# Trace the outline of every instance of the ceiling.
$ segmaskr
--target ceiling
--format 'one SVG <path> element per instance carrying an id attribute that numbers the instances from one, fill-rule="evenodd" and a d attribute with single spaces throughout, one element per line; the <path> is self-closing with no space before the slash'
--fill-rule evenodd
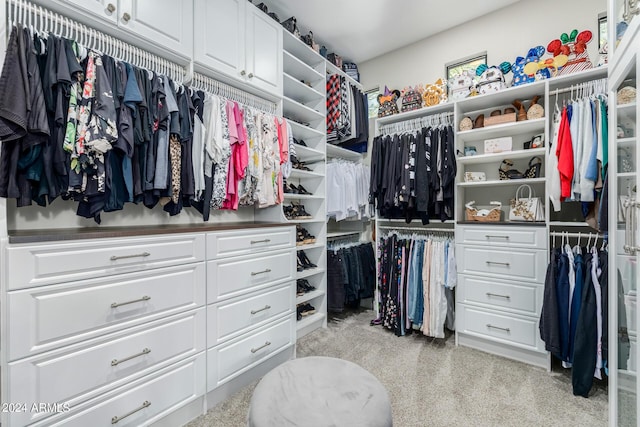
<path id="1" fill-rule="evenodd" d="M 295 15 L 302 35 L 312 30 L 317 43 L 326 46 L 330 52 L 334 51 L 347 60 L 360 63 L 423 39 L 447 29 L 456 26 L 514 3 L 520 0 L 484 0 L 480 1 L 460 0 L 272 0 L 265 0 L 270 12 L 275 12 L 282 22 Z M 253 0 L 254 4 L 258 4 L 262 0 Z"/>

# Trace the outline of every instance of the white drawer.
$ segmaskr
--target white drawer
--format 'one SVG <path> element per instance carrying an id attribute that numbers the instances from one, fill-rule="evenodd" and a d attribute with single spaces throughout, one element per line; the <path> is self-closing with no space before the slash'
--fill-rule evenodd
<path id="1" fill-rule="evenodd" d="M 543 283 L 546 266 L 546 252 L 537 250 L 500 249 L 496 248 L 487 249 L 479 247 L 467 246 L 459 246 L 456 255 L 459 260 L 458 269 L 458 273 L 469 274 L 476 274 L 492 276 L 505 279 L 519 279 Z"/>
<path id="2" fill-rule="evenodd" d="M 458 305 L 458 310 L 456 314 L 457 330 L 461 333 L 468 333 L 479 336 L 505 342 L 513 343 L 533 349 L 537 346 L 538 320 L 531 318 L 521 318 L 510 315 L 503 315 L 474 308 L 463 305 Z"/>
<path id="3" fill-rule="evenodd" d="M 456 241 L 465 244 L 472 244 L 485 246 L 514 247 L 524 247 L 542 249 L 548 248 L 548 240 L 545 227 L 536 227 L 528 226 L 524 227 L 510 226 L 499 227 L 495 226 L 473 226 L 462 226 L 456 227 Z"/>
<path id="4" fill-rule="evenodd" d="M 636 335 L 637 323 L 637 297 L 635 293 L 631 295 L 624 295 L 625 311 L 626 312 L 627 330 L 632 333 Z"/>
<path id="5" fill-rule="evenodd" d="M 102 393 L 109 388 L 124 385 L 159 368 L 204 351 L 205 347 L 205 308 L 186 313 L 112 334 L 108 337 L 100 338 L 101 342 L 71 351 L 64 349 L 47 353 L 9 364 L 9 385 L 8 402 L 26 402 L 29 407 L 34 403 L 43 402 L 64 402 L 72 406 Z M 12 414 L 11 423 L 17 425 L 26 425 L 42 418 L 45 414 L 26 411 Z M 66 376 L 62 381 L 61 373 Z"/>
<path id="6" fill-rule="evenodd" d="M 216 232 L 207 234 L 207 259 L 211 259 L 223 257 L 243 255 L 260 252 L 269 251 L 291 247 L 295 247 L 296 242 L 295 233 L 295 227 L 261 228 L 228 232 Z"/>
<path id="7" fill-rule="evenodd" d="M 261 362 L 295 344 L 295 318 L 290 316 L 264 327 L 247 337 L 243 337 L 213 348 L 207 352 L 207 390 L 211 390 L 239 375 Z"/>
<path id="8" fill-rule="evenodd" d="M 137 324 L 202 306 L 205 301 L 205 263 L 197 263 L 83 281 L 8 292 L 9 322 L 9 361 L 88 339 Z M 116 304 L 123 304 L 116 307 L 111 306 Z"/>
<path id="9" fill-rule="evenodd" d="M 215 346 L 231 338 L 262 325 L 277 317 L 291 312 L 295 304 L 295 294 L 292 282 L 290 282 L 283 285 L 257 292 L 251 295 L 236 298 L 212 305 L 207 307 L 207 347 Z"/>
<path id="10" fill-rule="evenodd" d="M 162 235 L 153 237 L 88 240 L 30 245 L 10 245 L 7 251 L 8 266 L 20 266 L 12 269 L 7 289 L 17 289 L 105 276 L 116 274 L 203 261 L 205 244 L 204 233 L 198 234 L 182 234 Z"/>
<path id="11" fill-rule="evenodd" d="M 56 417 L 55 422 L 44 420 L 36 426 L 77 427 L 112 427 L 114 417 L 121 417 L 130 414 L 116 423 L 117 427 L 147 426 L 179 408 L 193 401 L 205 393 L 206 385 L 206 366 L 205 353 L 200 353 L 197 357 L 192 357 L 185 361 L 170 366 L 137 381 L 130 386 L 126 386 L 108 393 L 104 398 L 97 398 L 73 409 L 62 417 Z M 145 407 L 144 402 L 150 403 Z"/>
<path id="12" fill-rule="evenodd" d="M 273 285 L 279 282 L 288 281 L 295 278 L 294 250 L 285 250 L 258 256 L 247 256 L 240 258 L 209 261 L 207 268 L 207 303 L 212 303 Z"/>
<path id="13" fill-rule="evenodd" d="M 544 288 L 542 285 L 530 284 L 523 282 L 512 283 L 478 277 L 472 277 L 464 275 L 459 275 L 459 280 L 456 298 L 458 302 L 483 305 L 490 308 L 502 309 L 510 311 L 519 312 L 522 314 L 535 316 L 539 315 L 542 304 L 542 300 Z"/>

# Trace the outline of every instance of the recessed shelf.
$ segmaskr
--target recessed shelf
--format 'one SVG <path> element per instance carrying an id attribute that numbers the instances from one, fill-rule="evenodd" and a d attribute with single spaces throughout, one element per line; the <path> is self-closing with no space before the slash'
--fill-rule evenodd
<path id="1" fill-rule="evenodd" d="M 628 148 L 636 145 L 636 137 L 628 137 L 626 138 L 621 138 L 616 140 L 617 146 L 619 147 L 623 147 Z"/>
<path id="2" fill-rule="evenodd" d="M 352 236 L 361 234 L 361 231 L 342 231 L 340 232 L 331 232 L 327 233 L 327 239 L 333 239 L 343 237 Z"/>
<path id="3" fill-rule="evenodd" d="M 458 164 L 471 164 L 488 163 L 496 161 L 500 161 L 505 158 L 511 159 L 532 157 L 537 155 L 544 156 L 546 148 L 541 146 L 540 148 L 524 150 L 518 150 L 506 152 L 467 156 L 458 157 L 457 160 Z"/>
<path id="4" fill-rule="evenodd" d="M 327 314 L 319 312 L 315 313 L 304 317 L 296 323 L 296 327 L 298 332 L 297 335 L 298 339 L 303 336 L 307 333 L 311 332 L 315 328 L 311 329 L 306 329 L 309 327 L 317 323 L 323 322 Z M 316 306 L 316 311 L 318 308 Z"/>
<path id="5" fill-rule="evenodd" d="M 312 249 L 323 248 L 325 247 L 324 243 L 317 243 L 316 241 L 316 243 L 300 245 L 297 245 L 296 248 L 298 250 L 308 250 Z"/>
<path id="6" fill-rule="evenodd" d="M 287 73 L 283 73 L 283 90 L 285 96 L 295 100 L 304 104 L 311 103 L 324 105 L 325 99 L 325 95 L 311 87 L 299 81 L 295 78 Z"/>
<path id="7" fill-rule="evenodd" d="M 306 171 L 298 169 L 293 168 L 290 175 L 290 178 L 324 178 L 324 174 L 314 172 L 310 171 Z"/>
<path id="8" fill-rule="evenodd" d="M 363 154 L 350 150 L 332 144 L 326 143 L 326 151 L 327 157 L 337 158 L 341 158 L 346 160 L 350 160 L 357 161 L 363 159 Z"/>
<path id="9" fill-rule="evenodd" d="M 546 122 L 546 118 L 539 118 L 541 119 L 528 120 L 494 125 L 466 131 L 457 132 L 456 137 L 456 142 L 461 142 L 476 141 L 488 139 L 505 136 L 511 136 L 521 134 L 537 132 L 544 132 Z"/>
<path id="10" fill-rule="evenodd" d="M 326 293 L 322 290 L 315 290 L 310 292 L 303 294 L 305 295 L 296 296 L 296 304 L 301 304 L 312 300 L 319 297 L 323 297 Z"/>
<path id="11" fill-rule="evenodd" d="M 323 273 L 325 272 L 325 268 L 318 268 L 320 267 L 316 268 L 307 269 L 301 272 L 297 272 L 297 279 L 307 278 L 308 277 Z"/>
<path id="12" fill-rule="evenodd" d="M 319 195 L 313 195 L 315 194 L 309 195 L 299 194 L 289 193 L 285 193 L 284 195 L 284 199 L 287 200 L 323 200 L 325 196 Z"/>
<path id="13" fill-rule="evenodd" d="M 624 172 L 622 173 L 618 173 L 617 176 L 619 178 L 635 178 L 636 176 L 636 172 Z"/>
<path id="14" fill-rule="evenodd" d="M 616 105 L 616 111 L 620 114 L 626 114 L 630 113 L 634 114 L 635 113 L 637 102 L 632 102 L 634 103 L 631 103 Z"/>
<path id="15" fill-rule="evenodd" d="M 314 149 L 297 144 L 295 146 L 296 156 L 299 160 L 309 162 L 320 161 L 325 159 L 325 155 L 322 151 Z"/>
<path id="16" fill-rule="evenodd" d="M 324 58 L 287 30 L 283 30 L 283 46 L 285 50 L 302 61 L 308 64 L 314 64 L 314 66 L 326 61 Z"/>
<path id="17" fill-rule="evenodd" d="M 294 55 L 285 50 L 283 52 L 283 67 L 290 75 L 307 80 L 313 83 L 321 80 L 324 81 L 324 76 L 319 72 L 304 62 Z"/>
<path id="18" fill-rule="evenodd" d="M 542 177 L 540 178 L 521 179 L 505 180 L 494 180 L 474 182 L 463 182 L 456 184 L 460 187 L 471 187 L 494 186 L 513 186 L 525 184 L 535 184 L 540 183 L 545 184 L 546 178 Z"/>
<path id="19" fill-rule="evenodd" d="M 324 123 L 325 114 L 319 112 L 288 97 L 283 96 L 283 111 L 285 116 L 293 118 L 296 122 L 307 122 L 313 125 L 315 121 L 317 126 L 319 122 Z"/>
<path id="20" fill-rule="evenodd" d="M 325 138 L 325 133 L 304 125 L 294 120 L 287 120 L 291 124 L 294 135 L 297 139 L 310 140 L 316 138 Z"/>

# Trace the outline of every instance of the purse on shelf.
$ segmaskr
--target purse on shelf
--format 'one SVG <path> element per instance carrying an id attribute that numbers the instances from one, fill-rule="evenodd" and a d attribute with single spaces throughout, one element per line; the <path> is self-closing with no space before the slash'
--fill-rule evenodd
<path id="1" fill-rule="evenodd" d="M 540 221 L 544 221 L 544 207 L 542 201 L 539 197 L 535 197 L 535 193 L 529 185 L 524 184 L 518 187 L 516 191 L 515 198 L 510 201 L 509 221 L 524 221 L 529 222 Z M 528 194 L 523 193 L 528 190 Z"/>

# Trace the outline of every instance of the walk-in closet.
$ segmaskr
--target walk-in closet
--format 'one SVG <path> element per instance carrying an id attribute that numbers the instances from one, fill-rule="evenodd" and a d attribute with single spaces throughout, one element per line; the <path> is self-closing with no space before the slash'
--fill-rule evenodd
<path id="1" fill-rule="evenodd" d="M 0 10 L 0 260 L 0 424 L 5 427 L 93 426 L 214 427 L 640 426 L 637 270 L 640 242 L 638 73 L 640 69 L 640 3 L 636 0 L 434 2 L 245 0 L 5 0 Z"/>

